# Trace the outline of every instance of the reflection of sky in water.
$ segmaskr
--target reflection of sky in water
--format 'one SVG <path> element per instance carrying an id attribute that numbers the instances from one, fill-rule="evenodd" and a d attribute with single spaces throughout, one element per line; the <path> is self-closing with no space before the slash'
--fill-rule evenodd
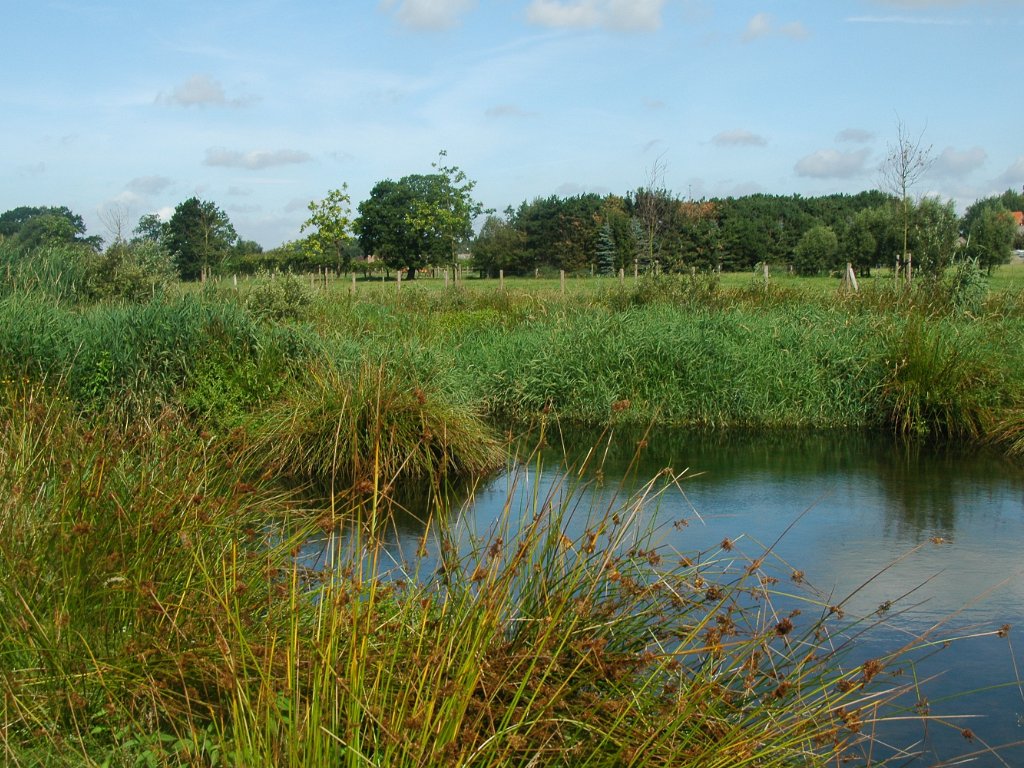
<path id="1" fill-rule="evenodd" d="M 859 642 L 857 658 L 874 656 L 943 621 L 942 636 L 994 629 L 1003 624 L 1024 627 L 1024 473 L 992 457 L 946 454 L 900 448 L 863 439 L 751 437 L 728 441 L 656 434 L 635 476 L 644 482 L 666 466 L 698 473 L 661 498 L 658 508 L 661 542 L 682 553 L 715 552 L 724 537 L 736 541 L 737 552 L 754 559 L 773 543 L 781 578 L 797 567 L 833 604 L 855 592 L 845 604 L 850 614 L 870 615 L 882 604 L 915 590 L 890 610 L 888 624 Z M 942 675 L 928 690 L 936 711 L 985 713 L 984 719 L 966 724 L 993 744 L 1024 739 L 1022 692 L 1015 686 L 940 703 L 944 696 L 1014 680 L 1012 632 L 1009 641 L 990 636 L 952 645 L 920 666 L 918 675 Z M 556 469 L 545 469 L 538 478 L 534 465 L 495 477 L 454 514 L 465 545 L 471 535 L 489 539 L 490 527 L 509 503 L 514 514 L 532 514 L 534 499 L 560 501 L 573 483 Z M 629 496 L 635 484 L 623 480 L 636 440 L 619 436 L 605 456 L 600 482 L 590 477 L 573 499 L 569 536 L 582 534 L 589 511 L 603 510 Z M 422 524 L 413 518 L 396 521 L 387 544 L 388 558 L 412 562 L 423 535 Z M 931 728 L 931 743 L 943 755 L 972 748 L 950 729 Z M 422 574 L 436 569 L 436 546 L 427 545 L 432 557 L 420 564 Z M 1009 765 L 1024 764 L 1024 748 L 1003 755 Z M 999 761 L 983 757 L 971 765 L 1002 765 Z M 678 529 L 669 523 L 683 517 L 690 524 Z M 917 738 L 918 727 L 897 737 Z M 1017 664 L 1024 666 L 1024 651 L 1016 651 Z"/>

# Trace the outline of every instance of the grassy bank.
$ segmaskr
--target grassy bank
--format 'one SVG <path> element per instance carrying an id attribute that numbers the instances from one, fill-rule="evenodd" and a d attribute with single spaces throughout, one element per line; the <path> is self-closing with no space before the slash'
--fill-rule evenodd
<path id="1" fill-rule="evenodd" d="M 250 282 L 179 286 L 98 302 L 80 290 L 72 254 L 15 255 L 0 250 L 0 455 L 0 606 L 1 753 L 7 765 L 35 765 L 824 765 L 876 750 L 872 724 L 912 713 L 918 692 L 896 656 L 846 667 L 843 654 L 861 627 L 843 620 L 841 602 L 806 593 L 764 555 L 744 559 L 726 542 L 712 552 L 680 553 L 665 549 L 644 513 L 678 478 L 664 476 L 602 510 L 577 510 L 571 493 L 534 497 L 464 548 L 444 501 L 453 482 L 471 483 L 504 461 L 506 445 L 497 427 L 563 420 L 581 424 L 874 430 L 955 441 L 1016 440 L 1024 349 L 1024 304 L 1010 289 L 967 304 L 950 285 L 896 291 L 887 281 L 850 296 L 821 288 L 699 276 L 637 282 L 596 281 L 562 292 L 559 282 L 448 286 L 337 282 L 323 289 L 286 275 Z M 396 487 L 415 480 L 429 488 L 428 523 L 418 552 L 399 567 L 385 562 L 379 533 L 392 511 Z M 325 569 L 308 573 L 293 556 L 315 530 L 337 543 Z"/>
<path id="2" fill-rule="evenodd" d="M 5 378 L 60 381 L 66 394 L 93 409 L 114 401 L 143 413 L 155 406 L 181 408 L 211 429 L 244 429 L 255 442 L 296 454 L 284 463 L 300 477 L 322 482 L 330 476 L 322 457 L 300 456 L 279 425 L 314 420 L 327 424 L 341 413 L 355 413 L 352 425 L 335 424 L 339 437 L 365 428 L 365 402 L 383 386 L 394 391 L 383 416 L 408 414 L 393 425 L 394 456 L 421 454 L 410 468 L 432 464 L 477 471 L 487 460 L 459 459 L 457 441 L 419 450 L 422 435 L 436 436 L 446 423 L 467 449 L 487 433 L 480 419 L 528 425 L 542 413 L 584 425 L 657 423 L 698 428 L 883 429 L 903 436 L 976 440 L 1000 432 L 1000 422 L 1018 406 L 1024 371 L 1024 301 L 1010 288 L 985 294 L 983 285 L 950 278 L 905 289 L 880 276 L 854 294 L 787 277 L 764 281 L 701 275 L 619 282 L 613 279 L 578 280 L 563 293 L 557 281 L 460 282 L 362 283 L 355 288 L 343 281 L 315 287 L 290 276 L 176 289 L 139 304 L 89 303 L 55 277 L 56 291 L 43 291 L 49 277 L 30 280 L 22 264 L 0 296 L 0 367 Z M 414 408 L 400 402 L 399 392 L 414 394 Z M 309 441 L 328 443 L 327 427 Z M 346 479 L 360 475 L 359 469 L 344 470 Z"/>

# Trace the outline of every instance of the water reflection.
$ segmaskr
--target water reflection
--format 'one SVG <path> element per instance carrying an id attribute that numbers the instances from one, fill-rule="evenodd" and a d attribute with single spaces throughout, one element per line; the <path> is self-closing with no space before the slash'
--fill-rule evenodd
<path id="1" fill-rule="evenodd" d="M 687 527 L 664 526 L 664 544 L 682 552 L 715 551 L 725 537 L 737 542 L 740 551 L 752 559 L 772 544 L 782 568 L 799 568 L 820 591 L 844 602 L 850 614 L 869 615 L 890 601 L 896 601 L 886 627 L 860 640 L 857 652 L 862 658 L 883 653 L 941 623 L 943 634 L 975 634 L 1007 624 L 1024 626 L 1024 472 L 996 457 L 980 453 L 901 445 L 866 435 L 768 434 L 697 434 L 669 430 L 653 432 L 551 433 L 540 463 L 516 464 L 480 487 L 452 494 L 443 505 L 432 497 L 404 499 L 405 512 L 395 516 L 384 542 L 386 560 L 428 574 L 436 570 L 436 542 L 425 522 L 446 514 L 466 541 L 487 537 L 489 528 L 510 509 L 512 517 L 530 515 L 534 498 L 574 496 L 582 512 L 574 521 L 583 530 L 586 510 L 612 506 L 666 467 L 688 471 L 679 488 L 659 501 L 659 519 L 689 521 Z M 1007 640 L 991 636 L 955 645 L 920 666 L 917 674 L 941 676 L 929 693 L 937 711 L 984 713 L 970 728 L 993 743 L 1020 741 L 1024 695 L 1014 686 L 963 696 L 966 688 L 986 689 L 1013 681 L 1024 659 Z M 977 748 L 946 728 L 932 731 L 926 748 L 943 757 Z M 579 481 L 565 466 L 576 466 L 589 454 L 588 469 Z M 1006 764 L 1024 764 L 1024 749 L 1004 753 Z M 971 765 L 1002 765 L 998 760 L 983 757 Z M 893 739 L 913 739 L 920 734 L 896 732 Z M 425 543 L 427 557 L 415 557 Z"/>

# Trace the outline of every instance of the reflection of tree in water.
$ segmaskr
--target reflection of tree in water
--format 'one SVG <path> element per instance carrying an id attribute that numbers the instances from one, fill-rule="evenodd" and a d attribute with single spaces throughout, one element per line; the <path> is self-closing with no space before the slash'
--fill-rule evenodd
<path id="1" fill-rule="evenodd" d="M 335 505 L 348 510 L 333 527 L 324 527 L 318 535 L 308 538 L 302 550 L 304 565 L 316 568 L 323 567 L 333 559 L 337 551 L 351 546 L 354 537 L 359 536 L 364 543 L 373 535 L 380 546 L 380 561 L 385 571 L 394 568 L 413 574 L 418 571 L 424 574 L 436 568 L 438 526 L 450 526 L 464 508 L 476 485 L 473 481 L 462 481 L 439 488 L 426 483 L 401 486 L 379 497 L 376 509 L 368 497 Z M 307 498 L 311 507 L 327 512 L 330 508 L 330 499 L 315 496 Z"/>
<path id="2" fill-rule="evenodd" d="M 1015 481 L 1003 462 L 993 455 L 895 442 L 885 435 L 799 432 L 697 432 L 674 429 L 643 430 L 637 429 L 588 430 L 549 428 L 540 458 L 545 474 L 553 476 L 570 469 L 577 471 L 586 457 L 590 456 L 583 482 L 594 481 L 606 488 L 629 490 L 649 481 L 668 466 L 678 473 L 688 468 L 688 481 L 707 489 L 763 482 L 768 494 L 772 485 L 840 478 L 846 482 L 879 489 L 887 526 L 920 539 L 936 535 L 948 536 L 985 505 L 971 503 L 997 485 Z M 471 482 L 439 491 L 428 486 L 403 487 L 394 492 L 379 519 L 379 536 L 389 562 L 405 564 L 410 570 L 436 567 L 437 525 L 458 526 L 461 514 L 470 517 L 469 529 L 484 530 L 502 506 L 498 485 L 488 490 L 487 510 L 468 502 L 475 489 Z M 312 557 L 323 557 L 324 546 L 341 546 L 355 529 L 350 519 L 337 531 L 329 531 L 309 543 L 305 551 Z M 537 436 L 526 434 L 512 454 L 524 463 L 535 454 Z M 428 523 L 435 528 L 428 537 L 428 557 L 421 561 L 417 557 Z"/>
<path id="3" fill-rule="evenodd" d="M 973 516 L 984 505 L 972 503 L 973 498 L 985 492 L 986 485 L 1007 482 L 1007 469 L 998 456 L 959 447 L 943 447 L 912 443 L 882 443 L 875 474 L 888 502 L 886 521 L 902 530 L 910 529 L 920 535 L 951 534 Z"/>
<path id="4" fill-rule="evenodd" d="M 770 474 L 782 477 L 815 477 L 840 471 L 854 473 L 873 471 L 872 451 L 878 447 L 878 438 L 857 433 L 848 435 L 787 431 L 754 432 L 736 431 L 699 432 L 676 429 L 640 430 L 635 428 L 602 431 L 580 431 L 564 434 L 564 439 L 549 437 L 546 458 L 555 462 L 561 454 L 563 444 L 569 447 L 570 463 L 577 463 L 591 449 L 596 457 L 592 462 L 594 469 L 601 469 L 606 480 L 618 480 L 629 474 L 644 482 L 667 466 L 679 471 L 687 468 L 705 483 L 724 484 L 762 474 Z"/>
<path id="5" fill-rule="evenodd" d="M 804 432 L 697 432 L 667 429 L 649 431 L 625 430 L 566 433 L 560 442 L 552 437 L 548 451 L 554 461 L 561 453 L 561 445 L 573 446 L 578 461 L 590 448 L 599 459 L 592 463 L 601 469 L 606 482 L 616 482 L 628 474 L 643 482 L 667 466 L 679 471 L 688 467 L 696 482 L 715 487 L 759 477 L 783 482 L 842 475 L 849 481 L 869 483 L 884 495 L 887 523 L 915 532 L 917 536 L 950 534 L 982 505 L 971 502 L 996 484 L 1005 484 L 1014 474 L 1000 457 L 976 449 L 941 447 L 895 441 L 886 435 L 858 433 L 847 434 Z"/>

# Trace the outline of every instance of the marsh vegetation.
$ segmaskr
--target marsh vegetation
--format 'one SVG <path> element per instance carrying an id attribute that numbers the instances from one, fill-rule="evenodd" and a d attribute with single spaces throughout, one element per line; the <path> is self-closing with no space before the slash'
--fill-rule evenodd
<path id="1" fill-rule="evenodd" d="M 905 439 L 1018 445 L 1024 346 L 1024 294 L 1012 287 L 978 293 L 955 274 L 909 288 L 878 276 L 858 293 L 837 293 L 834 284 L 698 274 L 619 280 L 484 282 L 357 283 L 281 275 L 192 285 L 153 280 L 145 290 L 105 290 L 121 280 L 67 247 L 28 251 L 0 244 L 0 568 L 8 575 L 0 589 L 1 753 L 11 765 L 825 765 L 854 754 L 876 759 L 875 722 L 894 717 L 920 717 L 918 680 L 900 674 L 914 640 L 868 660 L 848 656 L 864 620 L 801 585 L 792 565 L 776 562 L 771 548 L 741 556 L 727 541 L 700 556 L 665 545 L 660 527 L 681 521 L 649 515 L 685 478 L 662 472 L 589 509 L 571 492 L 526 494 L 466 545 L 450 500 L 513 455 L 523 466 L 540 460 L 531 446 L 554 441 L 558 424 L 773 430 L 854 430 Z M 399 562 L 384 557 L 384 532 L 409 483 L 421 487 L 422 550 Z M 329 559 L 313 570 L 293 556 L 312 535 L 343 531 Z M 583 462 L 600 465 L 599 449 Z"/>

